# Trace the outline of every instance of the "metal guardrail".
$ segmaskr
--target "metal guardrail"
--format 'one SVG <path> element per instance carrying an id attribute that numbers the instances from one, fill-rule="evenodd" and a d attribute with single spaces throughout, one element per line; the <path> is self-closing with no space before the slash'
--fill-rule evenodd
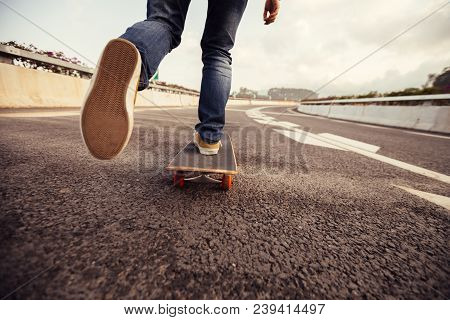
<path id="1" fill-rule="evenodd" d="M 33 61 L 37 61 L 77 71 L 85 75 L 92 76 L 95 69 L 68 62 L 58 59 L 20 49 L 10 46 L 0 45 L 0 62 L 8 63 L 12 64 L 12 60 L 16 57 L 28 59 Z M 389 102 L 412 101 L 423 101 L 446 100 L 450 100 L 450 94 L 436 94 L 434 95 L 421 95 L 411 96 L 389 97 L 372 98 L 350 99 L 318 100 L 304 100 L 300 101 L 300 104 L 351 104 L 362 104 L 378 102 Z M 148 89 L 165 92 L 198 96 L 199 94 L 196 92 L 151 83 Z"/>
<path id="2" fill-rule="evenodd" d="M 48 64 L 62 67 L 63 68 L 78 71 L 83 78 L 89 78 L 93 75 L 94 69 L 87 67 L 64 61 L 59 59 L 46 56 L 46 55 L 35 53 L 21 49 L 16 48 L 12 46 L 0 45 L 0 63 L 13 64 L 13 60 L 16 58 L 22 58 L 34 61 L 42 62 Z M 169 85 L 163 85 L 150 82 L 148 89 L 158 91 L 169 93 L 190 95 L 195 96 L 199 96 L 198 92 L 186 90 L 178 88 L 173 87 Z M 259 99 L 249 99 L 257 101 Z M 277 102 L 277 99 L 272 101 Z"/>
<path id="3" fill-rule="evenodd" d="M 185 94 L 190 95 L 199 96 L 199 93 L 197 92 L 185 90 L 168 86 L 158 85 L 159 84 L 150 83 L 148 87 L 149 88 L 158 91 L 166 92 L 170 93 Z"/>
<path id="4" fill-rule="evenodd" d="M 16 57 L 23 58 L 35 61 L 37 61 L 69 69 L 79 71 L 79 72 L 91 75 L 93 74 L 94 69 L 64 61 L 56 58 L 49 57 L 45 55 L 40 54 L 31 52 L 13 47 L 12 46 L 0 45 L 0 53 L 3 58 L 10 58 L 11 60 Z"/>
<path id="5" fill-rule="evenodd" d="M 93 75 L 94 69 L 87 67 L 68 62 L 55 58 L 49 57 L 45 55 L 40 54 L 31 52 L 13 47 L 12 46 L 0 45 L 0 62 L 12 64 L 14 58 L 22 58 L 62 67 L 68 69 L 77 71 L 89 78 Z M 198 96 L 199 94 L 195 92 L 156 84 L 152 83 L 148 87 L 153 90 L 171 93 L 193 95 Z"/>
<path id="6" fill-rule="evenodd" d="M 403 96 L 387 97 L 371 98 L 349 99 L 344 99 L 322 100 L 302 100 L 300 104 L 329 104 L 327 105 L 334 104 L 348 104 L 357 103 L 355 104 L 361 103 L 365 104 L 367 103 L 386 102 L 419 101 L 424 101 L 446 100 L 450 100 L 450 94 L 434 94 L 432 95 L 425 95 Z"/>

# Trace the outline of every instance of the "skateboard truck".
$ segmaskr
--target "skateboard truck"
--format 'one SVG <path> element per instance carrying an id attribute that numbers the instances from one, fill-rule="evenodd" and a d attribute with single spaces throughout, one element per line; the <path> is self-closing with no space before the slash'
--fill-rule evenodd
<path id="1" fill-rule="evenodd" d="M 173 172 L 172 176 L 174 185 L 180 188 L 184 188 L 185 184 L 185 181 L 203 180 L 215 183 L 220 183 L 223 190 L 230 190 L 232 186 L 232 175 L 223 174 L 221 179 L 214 178 L 210 175 L 218 175 L 213 173 L 202 173 L 195 175 L 196 174 L 191 175 L 187 175 L 183 172 Z"/>

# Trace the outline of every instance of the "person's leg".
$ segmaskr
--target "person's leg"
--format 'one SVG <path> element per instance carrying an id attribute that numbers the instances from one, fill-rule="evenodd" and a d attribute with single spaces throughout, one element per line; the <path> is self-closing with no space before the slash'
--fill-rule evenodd
<path id="1" fill-rule="evenodd" d="M 139 85 L 139 90 L 143 90 L 148 86 L 149 80 L 156 71 L 161 61 L 169 52 L 180 44 L 190 0 L 148 0 L 147 5 L 147 19 L 137 23 L 127 29 L 125 33 L 120 37 L 133 43 L 141 53 L 142 63 L 141 77 Z"/>
<path id="2" fill-rule="evenodd" d="M 222 131 L 225 124 L 225 107 L 227 103 L 231 88 L 231 66 L 232 60 L 230 52 L 234 45 L 237 29 L 247 4 L 247 0 L 209 0 L 207 19 L 201 45 L 203 51 L 202 58 L 204 66 L 199 105 L 199 118 L 200 122 L 196 126 L 196 130 L 204 141 L 208 143 L 216 143 L 222 138 Z"/>
<path id="3" fill-rule="evenodd" d="M 156 70 L 163 57 L 179 44 L 190 0 L 148 0 L 147 11 L 147 20 L 140 22 L 129 28 L 121 38 L 111 40 L 106 46 L 101 56 L 82 107 L 80 122 L 82 136 L 86 146 L 93 156 L 99 159 L 111 159 L 121 153 L 128 143 L 133 129 L 134 117 L 134 109 L 137 87 L 141 90 L 147 88 L 149 79 Z"/>

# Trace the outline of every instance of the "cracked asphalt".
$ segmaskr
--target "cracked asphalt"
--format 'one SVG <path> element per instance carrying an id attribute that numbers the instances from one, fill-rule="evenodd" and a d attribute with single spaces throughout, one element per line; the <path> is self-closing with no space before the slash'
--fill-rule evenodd
<path id="1" fill-rule="evenodd" d="M 228 193 L 211 183 L 187 183 L 184 189 L 174 187 L 164 168 L 172 158 L 190 139 L 197 114 L 196 108 L 155 108 L 136 112 L 135 128 L 129 145 L 121 156 L 111 161 L 97 161 L 89 155 L 81 140 L 78 116 L 35 117 L 32 109 L 27 117 L 0 117 L 1 214 L 0 219 L 0 296 L 9 299 L 450 299 L 449 210 L 395 187 L 402 186 L 450 198 L 450 185 L 355 153 L 296 142 L 274 131 L 272 126 L 259 124 L 245 114 L 252 106 L 228 107 L 226 129 L 233 139 L 240 173 L 235 178 L 233 187 Z M 271 107 L 261 111 L 277 120 L 292 122 L 313 133 L 329 133 L 379 146 L 380 154 L 450 176 L 450 140 L 448 136 L 425 135 L 407 130 L 369 126 L 302 115 L 284 107 Z"/>

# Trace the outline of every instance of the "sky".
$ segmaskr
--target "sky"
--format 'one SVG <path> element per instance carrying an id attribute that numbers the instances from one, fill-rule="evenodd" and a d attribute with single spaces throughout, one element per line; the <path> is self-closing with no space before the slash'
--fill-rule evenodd
<path id="1" fill-rule="evenodd" d="M 265 26 L 262 20 L 262 13 L 265 0 L 250 0 L 238 31 L 235 47 L 232 51 L 233 59 L 233 91 L 243 87 L 260 90 L 276 87 L 292 87 L 319 90 L 319 96 L 358 94 L 374 91 L 385 92 L 424 85 L 429 73 L 438 73 L 445 67 L 450 66 L 450 0 L 283 0 L 279 17 L 273 25 Z M 0 41 L 14 41 L 27 44 L 31 43 L 43 50 L 61 50 L 68 56 L 75 56 L 91 66 L 95 65 L 104 46 L 110 39 L 118 37 L 133 23 L 146 19 L 146 0 L 0 0 Z M 167 56 L 160 66 L 160 80 L 196 89 L 200 86 L 202 68 L 200 42 L 206 17 L 207 0 L 192 0 L 181 45 Z M 324 87 L 332 79 L 441 6 L 445 7 Z M 4 2 L 41 28 L 36 27 L 19 15 L 3 5 Z"/>

